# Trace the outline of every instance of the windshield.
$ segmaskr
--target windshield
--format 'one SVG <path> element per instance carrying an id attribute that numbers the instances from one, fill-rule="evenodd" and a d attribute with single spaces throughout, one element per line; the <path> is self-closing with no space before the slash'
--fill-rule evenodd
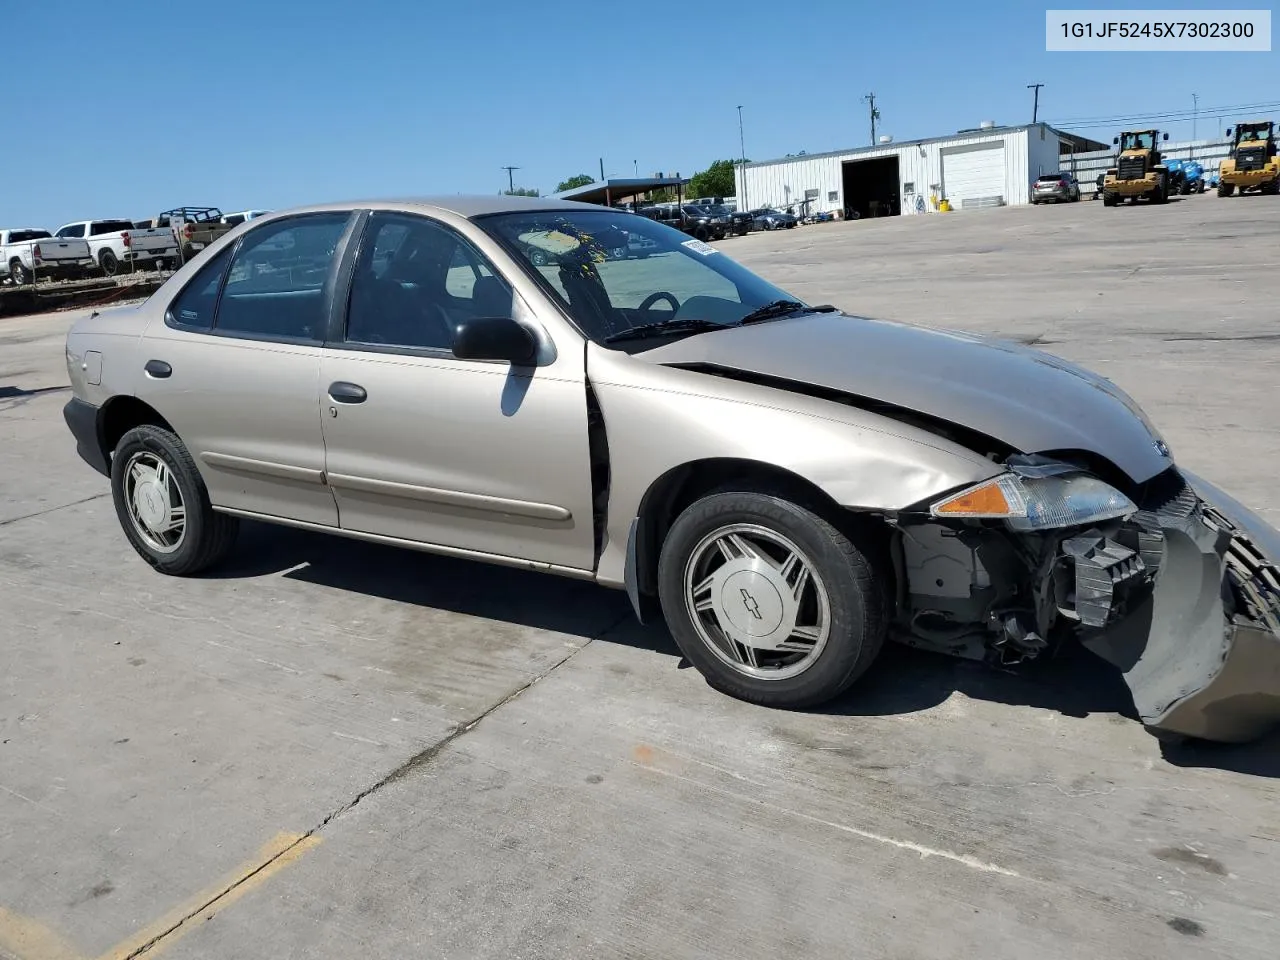
<path id="1" fill-rule="evenodd" d="M 1139 133 L 1127 133 L 1123 135 L 1121 142 L 1121 150 L 1149 150 L 1154 148 L 1155 142 L 1155 132 L 1147 131 Z"/>
<path id="2" fill-rule="evenodd" d="M 1238 142 L 1254 142 L 1266 140 L 1269 133 L 1269 128 L 1242 128 L 1238 129 Z"/>
<path id="3" fill-rule="evenodd" d="M 795 297 L 761 279 L 708 244 L 654 221 L 603 209 L 599 211 L 564 210 L 496 215 L 476 219 L 479 225 L 506 246 L 565 308 L 580 330 L 597 344 L 632 328 L 669 321 L 684 326 L 704 322 L 709 325 L 731 326 L 763 307 L 781 300 L 797 301 Z"/>

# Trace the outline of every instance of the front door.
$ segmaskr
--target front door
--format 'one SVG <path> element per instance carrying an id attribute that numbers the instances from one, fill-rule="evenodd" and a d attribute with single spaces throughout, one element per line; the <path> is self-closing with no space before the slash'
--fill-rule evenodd
<path id="1" fill-rule="evenodd" d="M 352 217 L 347 213 L 323 213 L 269 221 L 214 256 L 173 300 L 162 323 L 158 319 L 147 332 L 142 361 L 147 366 L 137 394 L 164 415 L 192 453 L 216 507 L 337 527 L 335 497 L 324 482 L 324 446 L 318 397 L 321 348 L 330 308 L 327 281 L 335 267 L 336 253 Z"/>
<path id="2" fill-rule="evenodd" d="M 588 571 L 595 560 L 585 374 L 582 356 L 563 354 L 546 367 L 514 368 L 508 364 L 459 360 L 452 355 L 452 324 L 463 317 L 506 315 L 525 308 L 495 268 L 461 234 L 427 217 L 375 212 L 368 222 L 355 267 L 341 342 L 328 345 L 321 360 L 320 390 L 328 482 L 336 495 L 342 529 Z"/>

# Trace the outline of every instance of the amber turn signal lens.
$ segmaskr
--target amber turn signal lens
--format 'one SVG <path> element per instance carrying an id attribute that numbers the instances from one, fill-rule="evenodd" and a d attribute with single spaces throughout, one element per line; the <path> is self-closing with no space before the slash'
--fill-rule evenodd
<path id="1" fill-rule="evenodd" d="M 1006 518 L 1025 515 L 1026 506 L 1014 479 L 1006 475 L 988 481 L 963 491 L 935 505 L 932 509 L 933 515 L 942 517 Z"/>

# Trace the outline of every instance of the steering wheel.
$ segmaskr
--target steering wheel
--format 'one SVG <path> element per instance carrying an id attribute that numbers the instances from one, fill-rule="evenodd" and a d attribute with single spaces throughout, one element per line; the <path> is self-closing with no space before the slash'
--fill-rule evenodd
<path id="1" fill-rule="evenodd" d="M 659 291 L 651 294 L 642 301 L 637 310 L 646 311 L 651 310 L 655 303 L 660 300 L 664 300 L 670 303 L 674 313 L 680 309 L 680 303 L 674 295 L 669 292 L 663 291 Z"/>

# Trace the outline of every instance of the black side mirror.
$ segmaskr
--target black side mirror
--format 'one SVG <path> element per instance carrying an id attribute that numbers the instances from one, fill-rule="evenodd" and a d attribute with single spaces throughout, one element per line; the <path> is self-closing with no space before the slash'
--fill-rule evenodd
<path id="1" fill-rule="evenodd" d="M 1113 137 L 1113 145 L 1118 145 L 1119 143 L 1119 138 L 1117 137 Z"/>
<path id="2" fill-rule="evenodd" d="M 1230 137 L 1232 136 L 1232 129 L 1233 128 L 1229 127 L 1225 129 L 1225 136 L 1229 138 Z"/>
<path id="3" fill-rule="evenodd" d="M 503 361 L 520 366 L 533 365 L 537 354 L 537 344 L 531 332 L 510 317 L 479 317 L 464 319 L 455 325 L 452 351 L 455 357 L 466 360 Z"/>
<path id="4" fill-rule="evenodd" d="M 1168 141 L 1169 137 L 1169 133 L 1165 133 L 1161 136 L 1164 141 Z"/>

